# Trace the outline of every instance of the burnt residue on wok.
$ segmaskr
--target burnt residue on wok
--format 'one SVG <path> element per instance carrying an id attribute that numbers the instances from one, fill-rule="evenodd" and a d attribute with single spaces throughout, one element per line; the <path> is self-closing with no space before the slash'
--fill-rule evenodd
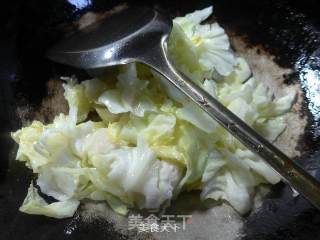
<path id="1" fill-rule="evenodd" d="M 4 34 L 0 43 L 1 54 L 0 69 L 0 98 L 2 109 L 0 116 L 0 220 L 1 228 L 0 239 L 86 239 L 90 238 L 103 239 L 125 239 L 129 238 L 114 230 L 112 224 L 98 221 L 89 225 L 82 223 L 78 216 L 71 219 L 54 220 L 39 216 L 27 216 L 18 212 L 18 208 L 23 200 L 29 183 L 33 176 L 23 165 L 12 161 L 15 154 L 14 145 L 9 136 L 9 132 L 22 126 L 21 118 L 30 119 L 36 118 L 44 97 L 47 96 L 47 79 L 61 75 L 71 75 L 76 70 L 53 64 L 44 58 L 46 49 L 65 33 L 75 28 L 74 22 L 87 11 L 103 12 L 125 2 L 123 1 L 109 1 L 107 5 L 103 0 L 81 1 L 33 1 L 17 1 L 6 2 L 1 12 L 1 28 Z M 275 61 L 282 66 L 292 68 L 295 72 L 285 77 L 285 84 L 290 84 L 294 81 L 299 81 L 304 92 L 305 102 L 300 116 L 307 116 L 308 122 L 299 141 L 300 150 L 302 154 L 297 160 L 320 179 L 318 168 L 320 159 L 320 83 L 319 62 L 320 20 L 316 11 L 320 6 L 315 0 L 305 1 L 245 1 L 227 0 L 209 1 L 169 1 L 165 0 L 140 2 L 126 1 L 128 5 L 139 4 L 155 7 L 173 16 L 181 14 L 213 4 L 216 17 L 220 23 L 238 35 L 243 37 L 249 46 L 260 46 L 275 57 Z M 248 216 L 240 237 L 247 240 L 270 239 L 317 239 L 320 234 L 320 214 L 301 197 L 293 198 L 291 189 L 279 183 L 273 189 L 258 211 Z M 87 77 L 86 73 L 77 70 L 77 77 L 82 80 Z M 18 112 L 17 107 L 27 105 L 28 109 Z M 50 122 L 50 117 L 41 120 Z M 72 234 L 68 230 L 73 229 Z"/>

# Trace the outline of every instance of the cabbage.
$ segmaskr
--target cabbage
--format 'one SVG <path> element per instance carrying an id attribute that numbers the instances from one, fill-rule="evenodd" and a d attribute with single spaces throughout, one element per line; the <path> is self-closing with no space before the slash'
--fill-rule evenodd
<path id="1" fill-rule="evenodd" d="M 102 201 L 105 200 L 113 211 L 114 211 L 121 215 L 126 215 L 128 212 L 127 204 L 126 206 L 121 200 L 114 196 L 106 192 L 97 190 L 97 191 L 92 192 L 90 195 L 90 199 L 98 201 Z"/>
<path id="2" fill-rule="evenodd" d="M 197 107 L 198 106 L 194 103 L 190 102 L 191 103 L 187 103 L 183 108 L 178 109 L 176 113 L 178 118 L 187 121 L 191 123 L 198 128 L 208 133 L 212 133 L 215 131 L 217 124 L 210 116 L 201 109 Z"/>
<path id="3" fill-rule="evenodd" d="M 200 11 L 196 11 L 192 14 L 188 14 L 184 17 L 175 18 L 174 23 L 179 25 L 186 36 L 187 41 L 193 42 L 188 44 L 193 47 L 192 49 L 198 57 L 196 61 L 200 66 L 202 71 L 207 71 L 216 70 L 220 74 L 224 76 L 228 76 L 233 70 L 236 60 L 231 50 L 229 41 L 228 37 L 225 33 L 224 29 L 220 27 L 217 23 L 200 25 L 200 23 L 208 18 L 212 13 L 212 7 L 209 7 Z M 176 51 L 180 50 L 178 47 Z"/>
<path id="4" fill-rule="evenodd" d="M 66 99 L 69 106 L 69 115 L 59 114 L 51 124 L 45 125 L 38 121 L 13 133 L 12 137 L 19 145 L 17 159 L 23 162 L 38 175 L 37 184 L 43 194 L 53 197 L 57 202 L 48 204 L 38 194 L 37 190 L 31 185 L 26 198 L 20 210 L 26 213 L 43 215 L 60 218 L 73 216 L 81 200 L 88 199 L 106 202 L 113 210 L 120 214 L 126 214 L 130 208 L 149 209 L 159 209 L 165 206 L 182 191 L 196 189 L 201 190 L 201 198 L 227 202 L 242 215 L 251 210 L 256 187 L 267 183 L 275 184 L 281 179 L 267 164 L 245 147 L 159 74 L 140 64 L 132 63 L 118 68 L 114 72 L 103 78 L 87 80 L 79 83 L 74 79 L 68 79 L 64 86 Z M 217 23 L 201 24 L 212 14 L 212 6 L 173 20 L 173 27 L 168 46 L 170 56 L 179 69 L 198 85 L 223 104 L 272 143 L 286 128 L 284 113 L 289 111 L 297 96 L 293 92 L 275 100 L 272 93 L 264 84 L 254 77 L 246 61 L 232 52 L 228 38 L 223 29 Z M 95 122 L 87 118 L 91 111 L 95 117 Z"/>
<path id="5" fill-rule="evenodd" d="M 187 170 L 185 176 L 181 181 L 177 190 L 176 189 L 177 195 L 181 189 L 183 189 L 184 185 L 190 189 L 192 189 L 192 185 L 197 183 L 201 178 L 202 174 L 203 174 L 211 146 L 213 142 L 212 137 L 202 131 L 200 131 L 196 128 L 191 126 L 188 124 L 181 124 L 178 129 L 179 137 L 178 144 L 178 148 L 181 152 L 184 158 Z"/>
<path id="6" fill-rule="evenodd" d="M 72 199 L 79 189 L 83 186 L 87 185 L 89 180 L 86 176 L 86 169 L 78 168 L 72 168 L 52 167 L 48 167 L 39 174 L 37 181 L 37 185 L 40 187 L 41 191 L 49 196 L 51 196 L 60 201 L 64 201 L 67 200 Z"/>
<path id="7" fill-rule="evenodd" d="M 150 143 L 161 142 L 165 144 L 167 135 L 173 135 L 173 129 L 175 125 L 175 116 L 162 114 L 150 118 L 150 123 L 143 133 L 137 133 L 138 142 L 136 148 L 111 142 L 110 129 L 102 123 L 88 121 L 76 125 L 71 118 L 61 115 L 55 118 L 54 122 L 45 127 L 38 122 L 34 122 L 31 126 L 24 128 L 13 134 L 14 138 L 20 145 L 20 152 L 18 156 L 24 156 L 26 162 L 30 162 L 38 154 L 44 160 L 41 166 L 36 165 L 38 174 L 37 184 L 43 193 L 58 200 L 57 206 L 63 206 L 63 203 L 73 199 L 104 199 L 116 212 L 123 213 L 127 212 L 125 203 L 143 208 L 158 208 L 166 201 L 170 201 L 174 190 L 181 176 L 180 169 L 176 164 L 158 160 L 155 153 L 149 148 L 144 139 L 147 139 Z M 32 132 L 38 129 L 38 134 L 29 139 L 27 134 Z M 155 127 L 162 124 L 164 131 L 160 131 Z M 32 213 L 28 204 L 25 212 Z"/>
<path id="8" fill-rule="evenodd" d="M 98 99 L 96 103 L 105 105 L 110 112 L 114 114 L 118 114 L 123 113 L 130 112 L 138 116 L 143 117 L 146 112 L 151 111 L 155 111 L 156 107 L 151 100 L 146 94 L 140 95 L 146 88 L 149 82 L 138 79 L 136 68 L 136 64 L 128 64 L 125 72 L 118 75 L 118 80 L 117 89 L 113 89 L 105 91 Z"/>
<path id="9" fill-rule="evenodd" d="M 31 125 L 23 128 L 11 134 L 12 138 L 19 144 L 19 147 L 15 158 L 26 163 L 25 164 L 35 172 L 38 172 L 40 167 L 48 163 L 49 160 L 38 150 L 34 144 L 39 138 L 45 127 L 41 122 L 37 121 L 33 121 Z"/>
<path id="10" fill-rule="evenodd" d="M 67 80 L 67 84 L 63 84 L 64 89 L 65 91 L 64 96 L 68 103 L 69 107 L 69 115 L 74 122 L 80 122 L 86 120 L 89 112 L 93 110 L 93 104 L 97 97 L 106 89 L 107 85 L 105 82 L 99 79 L 93 79 L 89 81 L 85 81 L 78 85 L 76 79 L 71 78 Z"/>
<path id="11" fill-rule="evenodd" d="M 159 161 L 154 153 L 146 144 L 142 136 L 140 136 L 136 147 L 124 147 L 111 151 L 107 154 L 95 156 L 91 161 L 95 169 L 92 170 L 91 180 L 97 189 L 108 192 L 118 197 L 129 205 L 134 204 L 141 208 L 158 208 L 167 200 L 171 199 L 173 190 L 175 187 L 180 177 L 179 168 L 172 164 L 165 161 Z"/>
<path id="12" fill-rule="evenodd" d="M 36 188 L 31 184 L 28 190 L 27 196 L 26 197 L 22 205 L 19 210 L 25 213 L 38 215 L 42 215 L 55 218 L 65 218 L 72 217 L 76 211 L 78 207 L 80 202 L 78 200 L 72 199 L 65 201 L 60 201 L 49 204 L 42 198 L 40 197 Z"/>

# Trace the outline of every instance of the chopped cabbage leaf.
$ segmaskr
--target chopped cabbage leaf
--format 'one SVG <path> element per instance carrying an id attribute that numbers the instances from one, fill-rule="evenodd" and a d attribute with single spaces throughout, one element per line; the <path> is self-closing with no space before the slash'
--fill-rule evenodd
<path id="1" fill-rule="evenodd" d="M 194 103 L 191 102 L 187 104 L 182 108 L 178 109 L 176 113 L 178 118 L 189 122 L 200 129 L 208 133 L 212 133 L 214 132 L 217 125 L 217 123 L 206 113 L 201 109 Z"/>
<path id="2" fill-rule="evenodd" d="M 38 121 L 33 121 L 31 125 L 23 128 L 11 134 L 12 138 L 20 145 L 17 152 L 16 159 L 25 162 L 25 164 L 35 172 L 38 172 L 40 167 L 47 164 L 49 160 L 40 152 L 42 151 L 37 151 L 36 145 L 33 144 L 40 138 L 40 136 L 46 127 L 40 122 Z"/>
<path id="3" fill-rule="evenodd" d="M 106 192 L 97 190 L 93 192 L 92 192 L 90 196 L 90 199 L 98 201 L 103 201 L 103 200 L 107 201 L 108 204 L 112 210 L 121 215 L 126 215 L 128 212 L 129 211 L 127 205 L 124 204 L 121 200 L 114 196 Z"/>
<path id="4" fill-rule="evenodd" d="M 212 12 L 212 7 L 208 7 L 208 8 L 195 12 L 191 14 L 187 14 L 185 17 L 181 17 L 174 19 L 174 23 L 178 24 L 181 28 L 187 39 L 192 42 L 187 44 L 193 46 L 192 51 L 194 51 L 198 58 L 196 58 L 200 66 L 202 71 L 210 71 L 213 69 L 217 71 L 220 75 L 227 76 L 232 72 L 235 64 L 236 64 L 236 60 L 231 50 L 229 41 L 228 37 L 225 33 L 224 29 L 220 27 L 217 23 L 209 24 L 198 24 L 210 16 Z M 177 52 L 181 49 L 175 48 Z M 185 57 L 184 56 L 179 58 L 181 59 Z M 186 59 L 189 60 L 187 56 L 186 55 Z"/>
<path id="5" fill-rule="evenodd" d="M 27 196 L 26 197 L 22 205 L 19 210 L 22 212 L 30 214 L 39 215 L 43 215 L 48 217 L 59 218 L 65 218 L 72 217 L 76 211 L 80 203 L 79 201 L 74 199 L 70 199 L 65 201 L 60 201 L 49 204 L 39 195 L 37 189 L 31 184 L 28 190 Z"/>
<path id="6" fill-rule="evenodd" d="M 87 117 L 89 112 L 93 110 L 93 104 L 97 97 L 106 89 L 107 85 L 106 83 L 99 79 L 94 79 L 85 81 L 80 84 L 77 84 L 76 80 L 71 78 L 67 80 L 67 83 L 63 85 L 65 91 L 64 95 L 68 103 L 69 107 L 69 115 L 75 123 L 84 121 Z"/>
<path id="7" fill-rule="evenodd" d="M 82 189 L 78 186 L 83 186 L 87 185 L 89 180 L 87 176 L 86 169 L 80 168 L 74 168 L 52 167 L 50 168 L 48 167 L 39 174 L 37 181 L 37 185 L 40 187 L 41 191 L 49 196 L 51 196 L 60 201 L 64 201 L 67 200 L 72 199 L 79 189 Z"/>
<path id="8" fill-rule="evenodd" d="M 254 193 L 254 188 L 257 184 L 270 182 L 274 184 L 280 181 L 279 175 L 273 171 L 271 167 L 264 162 L 260 160 L 254 154 L 247 150 L 241 150 L 239 149 L 234 153 L 227 151 L 220 152 L 216 151 L 211 152 L 208 158 L 208 163 L 205 168 L 202 180 L 204 184 L 201 196 L 204 199 L 211 198 L 217 200 L 227 200 L 239 213 L 244 214 L 250 210 L 252 205 L 252 197 Z"/>
<path id="9" fill-rule="evenodd" d="M 149 97 L 145 94 L 141 94 L 146 88 L 149 82 L 138 79 L 137 72 L 135 64 L 130 64 L 126 66 L 127 70 L 123 73 L 119 74 L 118 79 L 117 89 L 113 89 L 105 91 L 98 99 L 97 103 L 105 105 L 110 112 L 114 114 L 118 114 L 122 113 L 131 112 L 137 116 L 144 117 L 145 112 L 152 111 L 156 111 L 156 107 Z"/>
<path id="10" fill-rule="evenodd" d="M 179 168 L 175 165 L 165 161 L 159 161 L 154 153 L 146 144 L 142 136 L 139 136 L 137 146 L 135 147 L 124 147 L 111 151 L 107 154 L 95 156 L 92 160 L 93 165 L 95 168 L 92 172 L 91 180 L 98 190 L 109 192 L 123 201 L 130 205 L 134 204 L 140 208 L 156 209 L 167 200 L 171 199 L 173 191 L 180 178 Z"/>

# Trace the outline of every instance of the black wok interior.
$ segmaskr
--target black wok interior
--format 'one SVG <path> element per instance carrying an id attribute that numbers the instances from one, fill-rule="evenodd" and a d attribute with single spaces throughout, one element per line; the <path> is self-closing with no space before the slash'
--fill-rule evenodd
<path id="1" fill-rule="evenodd" d="M 87 11 L 103 12 L 125 2 L 130 6 L 140 5 L 154 7 L 173 17 L 187 13 L 213 4 L 215 17 L 219 23 L 245 38 L 248 45 L 259 45 L 275 56 L 275 61 L 281 66 L 288 67 L 295 70 L 293 74 L 286 77 L 286 84 L 291 84 L 295 81 L 299 81 L 305 94 L 305 103 L 300 115 L 308 117 L 308 123 L 299 141 L 299 149 L 303 154 L 297 161 L 320 180 L 320 30 L 319 3 L 315 0 L 293 1 L 274 0 L 246 1 L 229 0 L 203 1 L 196 0 L 188 1 L 177 0 L 147 1 L 60 0 L 50 1 L 22 0 L 13 0 L 1 3 L 0 24 L 1 28 L 0 49 L 0 140 L 0 239 L 60 239 L 127 239 L 127 237 L 116 231 L 111 224 L 99 221 L 86 225 L 76 216 L 70 219 L 57 220 L 39 216 L 26 215 L 18 211 L 33 175 L 22 163 L 14 161 L 16 147 L 9 135 L 10 131 L 18 129 L 22 124 L 17 114 L 17 107 L 27 103 L 30 107 L 30 112 L 26 114 L 28 119 L 33 119 L 33 110 L 37 108 L 47 93 L 46 83 L 49 78 L 74 74 L 75 70 L 51 62 L 45 58 L 45 51 L 67 32 L 73 30 L 75 25 L 71 24 Z M 291 190 L 282 183 L 274 186 L 272 191 L 264 202 L 260 210 L 246 217 L 241 239 L 250 240 L 284 239 L 289 240 L 314 240 L 320 238 L 320 213 L 301 197 L 293 198 Z M 85 79 L 87 74 L 77 69 L 76 74 L 79 79 Z M 65 230 L 67 226 L 74 226 L 75 230 L 69 235 Z M 314 78 L 311 84 L 308 78 L 311 71 Z"/>

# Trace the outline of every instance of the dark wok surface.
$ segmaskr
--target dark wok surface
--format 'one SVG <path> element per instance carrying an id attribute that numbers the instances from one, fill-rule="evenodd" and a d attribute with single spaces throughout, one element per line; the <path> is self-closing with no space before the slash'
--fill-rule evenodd
<path id="1" fill-rule="evenodd" d="M 22 214 L 18 210 L 24 198 L 29 184 L 33 176 L 21 163 L 12 161 L 15 155 L 15 146 L 8 133 L 22 126 L 16 110 L 18 106 L 28 103 L 30 110 L 27 114 L 28 119 L 33 119 L 33 110 L 37 108 L 47 94 L 46 82 L 51 76 L 70 75 L 74 70 L 58 65 L 54 65 L 44 57 L 45 50 L 66 32 L 73 29 L 72 23 L 88 10 L 101 11 L 108 10 L 124 1 L 104 1 L 100 0 L 86 1 L 40 1 L 32 0 L 24 1 L 12 0 L 2 5 L 1 13 L 0 66 L 0 213 L 0 239 L 123 239 L 128 238 L 114 230 L 111 224 L 97 221 L 92 224 L 84 224 L 77 216 L 71 219 L 58 220 Z M 298 149 L 304 154 L 297 161 L 320 179 L 320 108 L 320 18 L 317 11 L 320 7 L 316 0 L 304 1 L 236 1 L 227 0 L 215 1 L 164 1 L 149 1 L 145 3 L 134 1 L 127 1 L 129 5 L 145 5 L 155 7 L 173 16 L 180 15 L 213 4 L 215 15 L 219 22 L 236 33 L 245 37 L 249 45 L 262 45 L 267 51 L 276 56 L 276 62 L 283 66 L 295 69 L 295 73 L 286 77 L 286 84 L 292 84 L 297 75 L 305 95 L 305 102 L 301 115 L 309 117 L 304 135 L 300 137 Z M 301 197 L 293 199 L 291 190 L 282 184 L 277 184 L 273 189 L 258 212 L 250 214 L 246 220 L 241 239 L 253 240 L 278 239 L 299 239 L 310 240 L 320 239 L 320 214 Z M 81 79 L 86 77 L 85 73 L 77 71 L 77 76 Z M 73 227 L 72 235 L 66 231 Z"/>

